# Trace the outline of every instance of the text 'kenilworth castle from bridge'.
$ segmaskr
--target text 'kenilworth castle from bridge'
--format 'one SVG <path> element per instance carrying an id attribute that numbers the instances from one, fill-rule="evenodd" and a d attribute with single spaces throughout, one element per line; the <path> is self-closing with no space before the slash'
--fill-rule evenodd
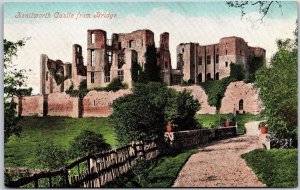
<path id="1" fill-rule="evenodd" d="M 145 62 L 145 54 L 149 45 L 154 45 L 154 34 L 151 30 L 145 29 L 127 33 L 112 34 L 111 39 L 107 39 L 107 35 L 105 31 L 98 29 L 87 31 L 87 52 L 86 65 L 84 65 L 84 59 L 82 55 L 82 47 L 77 44 L 73 44 L 72 58 L 72 62 L 65 63 L 60 60 L 52 60 L 46 55 L 42 53 L 40 64 L 41 94 L 47 94 L 57 92 L 63 92 L 67 90 L 72 86 L 77 90 L 81 81 L 87 80 L 87 88 L 92 89 L 96 87 L 106 87 L 113 78 L 118 78 L 123 82 L 127 83 L 130 88 L 132 84 L 131 66 L 137 62 L 143 69 Z M 157 62 L 160 66 L 164 82 L 168 85 L 176 85 L 189 80 L 196 83 L 200 83 L 209 80 L 218 80 L 230 75 L 230 63 L 239 64 L 243 64 L 246 74 L 249 69 L 249 64 L 254 64 L 253 59 L 256 59 L 256 64 L 261 64 L 264 62 L 266 53 L 265 49 L 258 47 L 250 47 L 244 39 L 234 36 L 221 38 L 218 44 L 202 45 L 198 43 L 182 43 L 178 45 L 176 49 L 177 59 L 177 64 L 174 70 L 171 65 L 171 58 L 169 48 L 169 33 L 165 32 L 160 35 L 159 47 L 156 48 L 158 55 Z"/>

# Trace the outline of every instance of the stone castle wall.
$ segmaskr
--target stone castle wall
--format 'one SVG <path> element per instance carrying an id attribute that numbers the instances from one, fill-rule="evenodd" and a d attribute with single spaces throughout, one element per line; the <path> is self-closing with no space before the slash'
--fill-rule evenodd
<path id="1" fill-rule="evenodd" d="M 62 116 L 75 117 L 79 117 L 79 98 L 77 97 L 71 97 L 67 94 L 63 92 L 64 93 L 53 93 L 48 95 L 47 115 L 50 116 Z"/>
<path id="2" fill-rule="evenodd" d="M 177 91 L 181 92 L 185 89 L 189 92 L 191 92 L 191 95 L 195 97 L 199 102 L 201 107 L 200 106 L 200 110 L 196 113 L 199 114 L 215 114 L 216 112 L 216 107 L 212 106 L 209 105 L 207 100 L 208 100 L 207 94 L 205 92 L 200 86 L 194 85 L 192 86 L 183 87 L 181 86 L 172 86 L 171 88 L 175 89 Z"/>
<path id="3" fill-rule="evenodd" d="M 234 110 L 240 112 L 238 113 L 243 113 L 258 114 L 262 111 L 263 107 L 261 100 L 260 100 L 258 91 L 254 88 L 253 84 L 249 83 L 245 83 L 242 81 L 236 81 L 238 82 L 233 82 L 229 84 L 224 95 L 224 97 L 221 102 L 220 114 L 221 113 L 233 113 Z M 241 111 L 240 106 L 240 102 L 242 99 L 243 105 L 242 104 L 243 109 Z"/>
<path id="4" fill-rule="evenodd" d="M 110 92 L 102 91 L 96 92 L 98 91 L 90 91 L 83 99 L 83 117 L 106 117 L 110 115 L 111 115 L 112 111 L 112 107 L 111 107 L 114 100 L 118 98 L 127 94 L 131 93 L 131 91 L 129 90 L 120 90 L 116 92 Z"/>
<path id="5" fill-rule="evenodd" d="M 53 116 L 84 117 L 106 117 L 112 114 L 113 111 L 111 106 L 114 100 L 132 92 L 129 88 L 125 90 L 120 90 L 116 92 L 96 91 L 90 91 L 82 100 L 77 97 L 71 97 L 65 93 L 54 93 L 47 95 L 24 97 L 15 100 L 18 105 L 17 111 L 20 115 L 27 116 L 37 115 L 42 116 L 46 115 Z M 241 81 L 231 83 L 228 87 L 222 100 L 219 113 L 233 113 L 234 110 L 242 113 L 259 114 L 262 110 L 263 106 L 259 98 L 259 94 L 252 84 L 247 84 Z M 209 106 L 207 94 L 200 86 L 194 85 L 185 87 L 179 86 L 171 86 L 170 88 L 180 92 L 185 89 L 198 100 L 201 106 L 197 114 L 215 114 L 218 112 L 215 106 Z M 240 110 L 240 101 L 243 100 L 242 110 Z"/>

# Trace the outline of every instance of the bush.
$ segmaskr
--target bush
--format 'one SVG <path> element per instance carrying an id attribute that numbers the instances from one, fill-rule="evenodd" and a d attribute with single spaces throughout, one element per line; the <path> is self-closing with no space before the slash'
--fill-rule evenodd
<path id="1" fill-rule="evenodd" d="M 124 85 L 123 84 L 119 78 L 113 78 L 111 82 L 109 83 L 105 89 L 107 91 L 113 91 L 115 92 L 119 90 L 124 88 Z"/>
<path id="2" fill-rule="evenodd" d="M 54 144 L 52 140 L 46 139 L 47 140 L 43 142 L 38 144 L 36 149 L 35 152 L 36 159 L 37 163 L 48 169 L 58 169 L 66 165 L 68 160 L 67 154 L 65 150 L 59 146 Z"/>
<path id="3" fill-rule="evenodd" d="M 207 94 L 208 96 L 208 103 L 212 106 L 216 106 L 218 110 L 219 109 L 221 105 L 221 101 L 224 96 L 225 90 L 226 92 L 227 87 L 230 83 L 235 81 L 236 79 L 231 77 L 227 77 L 220 80 L 208 81 L 205 81 L 207 82 L 201 84 L 201 85 Z"/>
<path id="4" fill-rule="evenodd" d="M 179 127 L 178 128 L 174 130 L 186 130 L 193 129 L 196 127 L 195 126 L 199 125 L 195 118 L 194 117 L 197 111 L 199 110 L 200 106 L 199 102 L 193 98 L 190 93 L 185 90 L 183 92 L 177 93 L 173 93 L 172 97 L 168 100 L 168 105 L 166 109 L 167 120 L 172 123 Z"/>
<path id="5" fill-rule="evenodd" d="M 122 146 L 136 140 L 147 140 L 153 137 L 160 136 L 160 139 L 165 131 L 165 127 L 168 122 L 178 122 L 181 129 L 186 128 L 193 128 L 194 120 L 193 121 L 194 114 L 199 108 L 199 102 L 193 99 L 191 95 L 186 92 L 180 93 L 168 88 L 160 83 L 149 82 L 148 84 L 136 83 L 133 89 L 133 93 L 122 97 L 114 101 L 113 106 L 112 122 L 117 135 L 117 139 Z"/>
<path id="6" fill-rule="evenodd" d="M 73 142 L 71 142 L 70 147 L 69 153 L 72 158 L 76 158 L 86 156 L 86 155 L 98 153 L 105 150 L 109 150 L 111 148 L 110 145 L 105 142 L 102 135 L 88 130 L 83 130 L 78 136 L 74 138 Z"/>
<path id="7" fill-rule="evenodd" d="M 87 88 L 87 80 L 85 79 L 86 80 L 82 80 L 79 85 L 79 90 L 86 90 Z"/>

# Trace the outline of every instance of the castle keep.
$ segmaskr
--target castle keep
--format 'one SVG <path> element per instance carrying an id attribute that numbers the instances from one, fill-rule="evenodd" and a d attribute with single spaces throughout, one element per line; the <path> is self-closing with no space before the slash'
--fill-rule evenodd
<path id="1" fill-rule="evenodd" d="M 260 64 L 264 62 L 266 53 L 265 49 L 258 47 L 250 47 L 244 39 L 237 37 L 234 36 L 230 37 L 225 37 L 220 39 L 219 43 L 215 44 L 207 45 L 200 45 L 197 43 L 184 43 L 178 45 L 176 49 L 177 61 L 177 69 L 172 71 L 172 84 L 180 84 L 182 79 L 186 81 L 191 80 L 192 82 L 199 83 L 204 82 L 211 79 L 214 80 L 218 80 L 223 78 L 229 76 L 230 72 L 230 63 L 239 64 L 243 65 L 247 76 L 249 72 L 249 68 L 250 64 Z M 257 61 L 253 62 L 254 58 Z"/>

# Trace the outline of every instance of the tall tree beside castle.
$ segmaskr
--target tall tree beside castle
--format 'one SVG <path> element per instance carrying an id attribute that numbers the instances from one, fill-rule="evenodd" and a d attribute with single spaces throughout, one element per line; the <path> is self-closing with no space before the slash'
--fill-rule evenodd
<path id="1" fill-rule="evenodd" d="M 155 45 L 150 45 L 146 47 L 148 48 L 147 49 L 145 55 L 145 60 L 146 62 L 144 68 L 144 76 L 146 81 L 157 82 L 162 82 L 161 71 L 160 67 L 157 63 L 157 60 L 158 56 L 156 50 Z"/>
<path id="2" fill-rule="evenodd" d="M 20 40 L 16 42 L 9 41 L 4 38 L 4 130 L 5 144 L 13 134 L 19 136 L 22 130 L 21 126 L 18 126 L 18 122 L 21 118 L 17 116 L 15 109 L 16 104 L 13 100 L 13 97 L 18 97 L 26 95 L 26 96 L 31 95 L 32 88 L 24 88 L 24 84 L 27 77 L 23 74 L 27 71 L 23 70 L 25 69 L 21 70 L 16 69 L 16 65 L 13 62 L 13 58 L 17 57 L 17 53 L 19 49 L 25 45 L 27 39 Z"/>

